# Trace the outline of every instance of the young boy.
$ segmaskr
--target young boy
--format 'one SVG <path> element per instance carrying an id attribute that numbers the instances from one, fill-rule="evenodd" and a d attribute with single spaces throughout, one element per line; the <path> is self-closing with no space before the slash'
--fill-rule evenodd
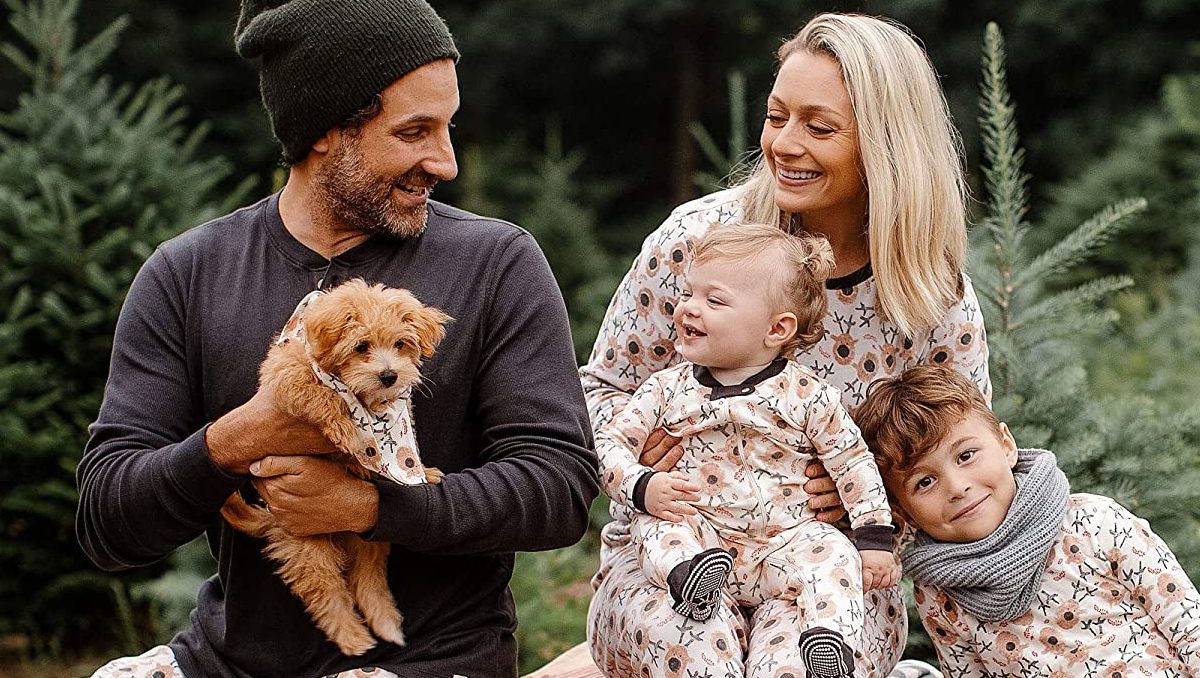
<path id="1" fill-rule="evenodd" d="M 853 676 L 853 649 L 861 633 L 862 590 L 894 585 L 898 575 L 891 550 L 893 526 L 881 477 L 836 389 L 787 357 L 822 338 L 825 309 L 824 281 L 833 269 L 832 253 L 825 239 L 791 235 L 767 225 L 730 225 L 713 228 L 697 245 L 675 316 L 678 352 L 689 362 L 653 374 L 634 394 L 624 409 L 597 437 L 602 486 L 614 501 L 637 510 L 630 526 L 648 581 L 669 590 L 677 612 L 702 622 L 713 616 L 725 588 L 739 605 L 754 606 L 774 597 L 797 602 L 807 626 L 796 640 L 810 676 Z M 854 545 L 836 528 L 817 521 L 805 501 L 803 468 L 815 454 L 821 459 L 836 482 L 854 529 Z M 681 439 L 686 452 L 672 473 L 657 472 L 638 463 L 638 456 L 650 432 L 660 428 Z"/>
<path id="2" fill-rule="evenodd" d="M 920 613 L 947 676 L 1200 676 L 1200 596 L 1168 547 L 1140 520 L 1110 498 L 1072 493 L 1051 452 L 1018 448 L 1007 427 L 993 415 L 976 386 L 945 366 L 925 365 L 875 383 L 854 415 L 877 459 L 897 512 L 916 529 L 915 542 L 901 554 L 905 573 L 914 580 Z"/>

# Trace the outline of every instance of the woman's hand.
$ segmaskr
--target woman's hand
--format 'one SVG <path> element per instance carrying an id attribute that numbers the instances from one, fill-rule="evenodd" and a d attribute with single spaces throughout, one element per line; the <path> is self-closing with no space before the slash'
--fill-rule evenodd
<path id="1" fill-rule="evenodd" d="M 822 522 L 835 523 L 847 515 L 834 482 L 819 460 L 814 459 L 809 461 L 805 469 L 805 475 L 808 479 L 802 487 L 809 496 L 807 503 L 808 507 L 816 512 L 816 518 Z"/>
<path id="2" fill-rule="evenodd" d="M 871 550 L 860 551 L 862 564 L 863 588 L 864 592 L 883 588 L 890 588 L 898 582 L 899 576 L 899 568 L 892 553 L 887 551 Z"/>
<path id="3" fill-rule="evenodd" d="M 642 465 L 652 468 L 657 471 L 668 472 L 672 470 L 683 454 L 684 450 L 680 444 L 681 438 L 669 435 L 665 429 L 659 428 L 651 431 L 643 447 L 639 460 Z"/>
<path id="4" fill-rule="evenodd" d="M 699 485 L 691 481 L 682 472 L 674 471 L 668 473 L 663 472 L 655 473 L 648 482 L 644 499 L 647 512 L 661 519 L 673 522 L 682 522 L 685 516 L 695 515 L 697 510 L 690 502 L 698 501 L 700 497 L 698 493 L 700 489 Z"/>

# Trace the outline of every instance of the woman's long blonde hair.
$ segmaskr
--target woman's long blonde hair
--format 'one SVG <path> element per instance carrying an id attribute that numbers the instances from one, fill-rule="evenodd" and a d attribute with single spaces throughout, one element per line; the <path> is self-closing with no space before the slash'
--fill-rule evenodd
<path id="1" fill-rule="evenodd" d="M 780 64 L 797 52 L 829 55 L 839 64 L 854 107 L 862 163 L 869 197 L 867 221 L 869 254 L 878 291 L 877 311 L 911 337 L 936 325 L 953 303 L 961 299 L 961 274 L 966 253 L 965 205 L 967 197 L 961 138 L 951 122 L 948 107 L 929 58 L 907 29 L 889 20 L 861 15 L 826 13 L 812 19 L 777 51 Z M 760 152 L 740 184 L 746 221 L 776 223 L 791 231 L 794 215 L 781 213 L 775 201 L 775 179 Z"/>

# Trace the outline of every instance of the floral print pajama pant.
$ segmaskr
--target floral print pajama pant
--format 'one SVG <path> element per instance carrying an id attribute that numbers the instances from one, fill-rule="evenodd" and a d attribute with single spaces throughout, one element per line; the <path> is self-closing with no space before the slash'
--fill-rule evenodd
<path id="1" fill-rule="evenodd" d="M 164 644 L 153 648 L 139 656 L 119 658 L 111 661 L 100 668 L 93 674 L 91 678 L 185 678 L 170 648 Z M 324 678 L 398 678 L 395 673 L 375 668 L 362 668 L 333 674 Z"/>
<path id="2" fill-rule="evenodd" d="M 809 612 L 830 603 L 816 589 L 810 598 L 802 594 L 794 600 L 770 599 L 753 608 L 742 608 L 729 598 L 707 622 L 696 622 L 672 611 L 670 595 L 665 588 L 650 582 L 643 571 L 638 549 L 626 535 L 614 535 L 611 524 L 606 531 L 601 567 L 593 582 L 596 589 L 588 616 L 588 640 L 596 663 L 607 676 L 649 678 L 802 678 L 805 674 L 798 647 L 799 633 L 815 624 L 818 612 Z M 860 608 L 856 598 L 852 605 L 833 605 L 826 611 L 836 617 L 856 614 L 861 628 L 856 645 L 856 677 L 861 678 L 884 678 L 896 664 L 906 639 L 907 621 L 900 587 L 869 592 Z M 831 553 L 821 561 L 861 589 L 861 570 L 856 556 L 848 565 L 832 566 L 843 559 Z M 848 540 L 838 535 L 851 551 Z M 828 544 L 826 538 L 814 544 Z"/>
<path id="3" fill-rule="evenodd" d="M 767 540 L 756 541 L 737 533 L 729 533 L 734 540 L 722 538 L 709 520 L 702 516 L 690 516 L 680 523 L 660 520 L 646 514 L 639 514 L 630 522 L 635 544 L 641 547 L 642 570 L 649 581 L 665 590 L 667 576 L 676 565 L 707 549 L 722 548 L 734 555 L 734 564 L 726 591 L 739 606 L 754 607 L 773 599 L 795 602 L 806 623 L 799 631 L 818 626 L 838 631 L 852 648 L 859 648 L 863 622 L 861 561 L 856 549 L 842 532 L 833 526 L 814 520 L 806 521 Z"/>

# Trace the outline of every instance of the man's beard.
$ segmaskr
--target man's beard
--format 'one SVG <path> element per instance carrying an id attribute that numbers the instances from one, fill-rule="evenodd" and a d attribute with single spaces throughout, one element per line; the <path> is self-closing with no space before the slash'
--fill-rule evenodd
<path id="1" fill-rule="evenodd" d="M 391 190 L 402 190 L 397 185 L 432 188 L 437 182 L 436 178 L 417 168 L 408 171 L 394 183 L 388 183 L 371 174 L 365 166 L 357 138 L 344 133 L 341 137 L 342 143 L 328 155 L 325 162 L 315 174 L 314 181 L 317 206 L 332 223 L 340 224 L 349 230 L 400 237 L 413 237 L 421 234 L 426 226 L 428 211 L 426 202 L 418 206 L 397 205 L 392 198 Z"/>

